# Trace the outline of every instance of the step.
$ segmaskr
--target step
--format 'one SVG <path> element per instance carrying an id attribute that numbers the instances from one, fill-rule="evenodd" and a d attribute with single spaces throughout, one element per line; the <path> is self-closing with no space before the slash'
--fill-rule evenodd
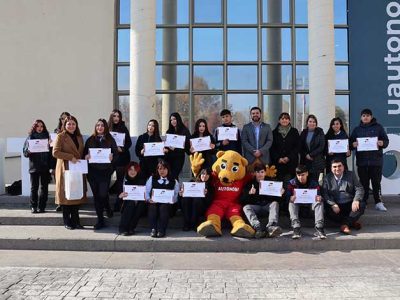
<path id="1" fill-rule="evenodd" d="M 199 236 L 194 232 L 183 232 L 179 230 L 168 230 L 166 239 L 154 239 L 149 236 L 149 229 L 139 228 L 136 235 L 127 237 L 117 235 L 117 227 L 108 227 L 96 232 L 92 229 L 76 230 L 67 230 L 61 226 L 14 226 L 2 225 L 0 229 L 0 249 L 29 250 L 55 250 L 78 251 L 102 251 L 125 252 L 251 252 L 267 252 L 271 251 L 278 252 L 297 251 L 308 252 L 364 250 L 379 249 L 400 249 L 400 234 L 398 226 L 390 225 L 370 226 L 347 236 L 340 234 L 335 227 L 327 230 L 328 239 L 324 240 L 319 240 L 313 237 L 313 228 L 303 228 L 303 237 L 299 240 L 292 240 L 290 231 L 285 230 L 281 237 L 272 239 L 250 240 L 232 237 L 225 229 L 222 237 L 214 238 L 206 238 Z"/>

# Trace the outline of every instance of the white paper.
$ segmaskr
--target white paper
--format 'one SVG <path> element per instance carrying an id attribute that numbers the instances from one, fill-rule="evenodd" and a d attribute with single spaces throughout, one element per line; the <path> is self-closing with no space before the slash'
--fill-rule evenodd
<path id="1" fill-rule="evenodd" d="M 294 203 L 305 204 L 311 204 L 315 203 L 315 199 L 317 195 L 317 189 L 294 189 L 296 198 L 295 199 Z"/>
<path id="2" fill-rule="evenodd" d="M 125 142 L 125 133 L 114 132 L 110 131 L 110 133 L 114 139 L 118 147 L 123 147 Z"/>
<path id="3" fill-rule="evenodd" d="M 110 163 L 110 159 L 111 149 L 109 148 L 89 148 L 89 150 L 90 158 L 89 163 Z"/>
<path id="4" fill-rule="evenodd" d="M 82 198 L 83 196 L 83 177 L 82 173 L 75 172 L 67 170 L 63 172 L 65 173 L 64 174 L 65 196 L 67 200 L 78 200 Z"/>
<path id="5" fill-rule="evenodd" d="M 166 134 L 165 148 L 166 147 L 170 147 L 183 149 L 185 148 L 185 144 L 186 136 L 180 135 L 170 134 Z"/>
<path id="6" fill-rule="evenodd" d="M 183 182 L 183 197 L 205 197 L 205 182 Z"/>
<path id="7" fill-rule="evenodd" d="M 378 150 L 378 144 L 377 146 L 378 138 L 376 137 L 366 137 L 364 138 L 357 138 L 358 145 L 357 147 L 357 151 L 374 151 Z"/>
<path id="8" fill-rule="evenodd" d="M 70 162 L 72 161 L 67 162 L 70 164 L 68 166 L 70 171 L 77 172 L 84 174 L 87 174 L 88 172 L 88 165 L 87 160 L 79 160 L 75 163 Z"/>
<path id="9" fill-rule="evenodd" d="M 237 141 L 237 137 L 238 129 L 237 127 L 219 127 L 217 128 L 218 132 L 218 141 L 228 140 L 233 141 Z"/>
<path id="10" fill-rule="evenodd" d="M 152 192 L 152 201 L 158 203 L 166 203 L 171 204 L 173 203 L 174 191 L 175 190 L 159 189 L 153 189 Z"/>
<path id="11" fill-rule="evenodd" d="M 49 143 L 48 139 L 32 139 L 28 140 L 28 148 L 29 152 L 34 153 L 49 152 Z"/>
<path id="12" fill-rule="evenodd" d="M 164 155 L 164 142 L 157 142 L 153 143 L 144 143 L 144 156 L 160 156 Z"/>
<path id="13" fill-rule="evenodd" d="M 124 185 L 123 187 L 123 191 L 128 194 L 128 196 L 123 198 L 123 200 L 128 200 L 145 201 L 145 193 L 146 188 L 145 186 L 133 185 Z"/>
<path id="14" fill-rule="evenodd" d="M 50 133 L 50 141 L 51 139 L 50 147 L 54 147 L 54 145 L 56 138 L 58 134 L 56 133 Z"/>
<path id="15" fill-rule="evenodd" d="M 283 186 L 283 182 L 277 181 L 267 181 L 261 180 L 260 183 L 259 194 L 261 195 L 276 196 L 281 197 L 282 195 L 281 191 Z"/>
<path id="16" fill-rule="evenodd" d="M 336 139 L 334 140 L 328 140 L 328 152 L 331 153 L 347 153 L 348 149 L 348 139 Z"/>
<path id="17" fill-rule="evenodd" d="M 191 146 L 195 152 L 206 151 L 204 150 L 209 150 L 212 148 L 210 147 L 211 141 L 210 136 L 205 136 L 207 137 L 203 137 L 190 139 L 191 145 Z"/>

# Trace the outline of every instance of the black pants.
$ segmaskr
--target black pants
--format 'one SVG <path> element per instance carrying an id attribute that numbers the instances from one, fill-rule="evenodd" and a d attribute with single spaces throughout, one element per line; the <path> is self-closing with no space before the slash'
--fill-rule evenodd
<path id="1" fill-rule="evenodd" d="M 135 229 L 137 225 L 139 220 L 146 208 L 146 202 L 142 201 L 131 201 L 125 200 L 123 202 L 119 227 L 119 231 L 120 233 L 125 232 L 133 232 Z"/>
<path id="2" fill-rule="evenodd" d="M 48 199 L 48 187 L 50 176 L 49 170 L 46 170 L 46 171 L 30 173 L 31 187 L 31 198 L 30 202 L 32 208 L 40 208 L 38 209 L 43 210 L 46 208 L 46 204 Z M 39 195 L 38 196 L 39 186 L 39 181 L 41 186 Z"/>
<path id="3" fill-rule="evenodd" d="M 358 167 L 358 174 L 360 181 L 360 182 L 364 189 L 364 196 L 363 201 L 367 202 L 369 195 L 369 182 L 371 181 L 374 200 L 375 200 L 375 204 L 381 202 L 381 187 L 382 171 L 382 167 L 380 166 L 368 166 L 366 167 Z"/>
<path id="4" fill-rule="evenodd" d="M 148 216 L 151 228 L 156 230 L 158 232 L 165 233 L 166 231 L 169 219 L 171 205 L 170 204 L 158 203 L 149 203 L 148 210 Z"/>
<path id="5" fill-rule="evenodd" d="M 99 173 L 94 176 L 89 176 L 88 180 L 93 193 L 96 213 L 99 223 L 104 223 L 104 214 L 103 216 L 104 209 L 110 210 L 109 197 L 109 189 L 111 178 L 111 174 L 107 173 L 108 174 Z"/>
<path id="6" fill-rule="evenodd" d="M 117 194 L 114 206 L 114 210 L 116 211 L 120 211 L 122 203 L 122 199 L 119 198 L 119 195 L 122 193 L 123 189 L 123 183 L 125 172 L 125 167 L 121 166 L 123 167 L 116 167 L 116 180 L 115 185 L 116 189 L 116 194 Z"/>
<path id="7" fill-rule="evenodd" d="M 183 197 L 181 203 L 184 221 L 184 227 L 188 227 L 194 229 L 200 224 L 200 219 L 204 216 L 206 209 L 206 207 L 205 198 L 189 197 Z"/>
<path id="8" fill-rule="evenodd" d="M 359 206 L 359 210 L 355 212 L 352 211 L 352 202 L 345 203 L 343 204 L 338 204 L 340 210 L 339 214 L 337 214 L 333 211 L 332 207 L 328 204 L 325 205 L 326 216 L 331 220 L 336 223 L 343 225 L 347 225 L 350 226 L 356 221 L 363 215 L 365 210 L 366 204 L 364 201 L 361 201 Z"/>
<path id="9" fill-rule="evenodd" d="M 64 225 L 69 226 L 74 228 L 79 225 L 82 225 L 80 224 L 79 211 L 79 205 L 61 205 L 62 208 Z"/>

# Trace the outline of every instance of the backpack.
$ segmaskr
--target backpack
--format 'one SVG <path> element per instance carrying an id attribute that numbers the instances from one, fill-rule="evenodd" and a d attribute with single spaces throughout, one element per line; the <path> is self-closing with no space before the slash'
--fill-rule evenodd
<path id="1" fill-rule="evenodd" d="M 21 195 L 22 193 L 22 180 L 17 180 L 19 181 L 14 181 L 10 186 L 6 187 L 6 192 L 11 195 Z"/>

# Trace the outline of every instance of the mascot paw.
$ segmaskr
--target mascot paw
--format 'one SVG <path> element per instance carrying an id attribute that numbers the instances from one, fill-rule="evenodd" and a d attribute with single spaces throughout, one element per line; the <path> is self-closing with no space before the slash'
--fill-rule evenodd
<path id="1" fill-rule="evenodd" d="M 193 153 L 195 154 L 190 155 L 190 158 L 191 168 L 194 175 L 197 176 L 201 169 L 201 167 L 205 161 L 203 157 L 202 159 L 202 154 L 197 152 Z"/>
<path id="2" fill-rule="evenodd" d="M 253 238 L 255 233 L 254 229 L 250 226 L 247 224 L 245 224 L 241 226 L 237 226 L 232 229 L 231 234 L 234 236 L 244 238 Z"/>
<path id="3" fill-rule="evenodd" d="M 198 226 L 197 231 L 198 234 L 206 237 L 210 237 L 221 236 L 221 234 L 222 234 L 220 230 L 218 230 L 217 226 L 215 226 L 211 220 L 209 220 L 204 222 Z"/>
<path id="4" fill-rule="evenodd" d="M 277 175 L 277 170 L 275 166 L 275 165 L 270 166 L 266 165 L 266 176 L 270 178 L 275 178 Z"/>

